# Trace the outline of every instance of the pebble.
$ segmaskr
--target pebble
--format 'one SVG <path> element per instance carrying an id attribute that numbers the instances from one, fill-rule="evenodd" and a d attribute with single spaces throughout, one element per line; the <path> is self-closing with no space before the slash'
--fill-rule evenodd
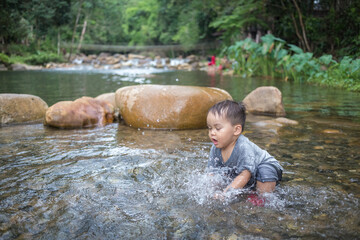
<path id="1" fill-rule="evenodd" d="M 334 129 L 326 129 L 322 131 L 323 133 L 332 134 L 337 134 L 342 133 L 338 130 Z"/>

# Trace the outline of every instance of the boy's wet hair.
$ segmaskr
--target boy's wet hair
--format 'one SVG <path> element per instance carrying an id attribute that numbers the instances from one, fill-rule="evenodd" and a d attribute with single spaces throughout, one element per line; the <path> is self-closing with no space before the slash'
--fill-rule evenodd
<path id="1" fill-rule="evenodd" d="M 230 121 L 232 125 L 235 125 L 240 124 L 242 127 L 242 131 L 244 131 L 245 124 L 246 118 L 246 108 L 243 102 L 237 102 L 230 100 L 226 100 L 221 102 L 217 103 L 209 109 L 208 113 L 212 113 L 212 114 L 225 117 L 226 119 Z"/>

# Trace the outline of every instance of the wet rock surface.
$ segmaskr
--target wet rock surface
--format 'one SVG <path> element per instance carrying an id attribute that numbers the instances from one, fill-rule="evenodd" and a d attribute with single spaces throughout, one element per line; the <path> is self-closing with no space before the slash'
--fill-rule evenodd
<path id="1" fill-rule="evenodd" d="M 37 96 L 25 94 L 0 94 L 0 125 L 15 123 L 40 122 L 42 122 L 45 115 L 46 109 L 47 111 L 48 106 L 42 99 Z"/>
<path id="2" fill-rule="evenodd" d="M 119 107 L 117 107 L 115 99 L 115 92 L 111 93 L 105 93 L 100 95 L 96 97 L 96 99 L 104 101 L 108 101 L 106 102 L 110 103 L 114 110 L 114 121 L 118 121 L 120 118 L 121 117 L 119 111 Z"/>
<path id="3" fill-rule="evenodd" d="M 17 63 L 13 64 L 9 67 L 14 71 L 31 70 L 38 70 L 42 69 L 42 66 L 36 66 L 25 64 L 24 64 Z"/>
<path id="4" fill-rule="evenodd" d="M 286 115 L 282 100 L 282 93 L 278 88 L 269 86 L 265 86 L 263 87 L 259 87 L 246 96 L 243 101 L 246 106 L 247 111 L 255 114 L 272 115 L 280 117 L 281 116 L 286 116 Z"/>
<path id="5" fill-rule="evenodd" d="M 103 126 L 109 123 L 112 123 L 114 119 L 114 109 L 112 105 L 106 101 L 92 98 L 88 97 L 83 97 L 73 101 L 62 101 L 57 103 L 53 105 L 46 111 L 45 124 L 46 125 L 59 128 L 83 128 L 90 127 Z"/>
<path id="6" fill-rule="evenodd" d="M 226 91 L 216 88 L 186 86 L 164 85 L 139 85 L 121 88 L 116 91 L 116 104 L 120 109 L 120 113 L 127 125 L 137 128 L 168 129 L 194 129 L 206 127 L 206 117 L 208 109 L 216 103 L 223 100 L 232 99 Z"/>

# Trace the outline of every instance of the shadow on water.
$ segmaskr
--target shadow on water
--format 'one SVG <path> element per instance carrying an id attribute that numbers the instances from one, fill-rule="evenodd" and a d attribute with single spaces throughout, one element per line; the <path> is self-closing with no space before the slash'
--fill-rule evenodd
<path id="1" fill-rule="evenodd" d="M 253 206 L 248 200 L 246 192 L 236 197 L 230 196 L 223 201 L 212 199 L 216 189 L 213 179 L 206 174 L 205 169 L 211 145 L 208 139 L 206 129 L 178 131 L 155 131 L 131 128 L 117 123 L 101 128 L 73 130 L 61 130 L 45 127 L 41 124 L 12 126 L 0 128 L 0 239 L 179 239 L 242 239 L 356 239 L 359 235 L 359 209 L 360 119 L 358 102 L 360 98 L 358 94 L 311 87 L 276 81 L 270 83 L 260 79 L 250 81 L 234 78 L 211 77 L 202 72 L 169 72 L 150 77 L 144 77 L 143 81 L 160 84 L 176 84 L 206 86 L 213 84 L 229 91 L 236 100 L 240 100 L 250 91 L 261 85 L 276 85 L 282 92 L 288 117 L 299 121 L 299 125 L 282 127 L 262 125 L 250 119 L 244 134 L 261 147 L 267 150 L 279 160 L 285 169 L 283 181 L 274 194 L 267 196 L 264 207 Z M 49 86 L 49 92 L 37 92 L 49 96 L 49 101 L 57 101 L 62 92 L 67 92 L 66 98 L 75 99 L 80 94 L 95 96 L 122 86 L 135 84 L 139 76 L 126 76 L 99 73 L 73 77 L 79 81 L 88 81 L 81 93 L 69 87 L 62 91 L 55 86 Z M 104 86 L 101 93 L 91 84 L 97 84 L 97 88 Z M 37 79 L 42 73 L 34 73 Z M 56 84 L 62 84 L 60 76 Z"/>

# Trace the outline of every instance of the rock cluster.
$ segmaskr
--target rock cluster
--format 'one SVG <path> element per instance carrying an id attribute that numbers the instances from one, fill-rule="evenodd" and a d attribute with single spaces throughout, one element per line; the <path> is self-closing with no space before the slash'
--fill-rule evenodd
<path id="1" fill-rule="evenodd" d="M 15 123 L 42 122 L 46 125 L 58 128 L 81 128 L 102 126 L 122 118 L 127 125 L 136 128 L 163 129 L 198 129 L 206 127 L 206 116 L 209 108 L 218 102 L 232 98 L 228 92 L 219 88 L 188 86 L 166 85 L 137 85 L 120 88 L 114 93 L 106 93 L 95 98 L 83 97 L 73 101 L 61 101 L 50 107 L 39 97 L 25 94 L 0 94 L 0 125 Z M 278 118 L 262 119 L 251 117 L 247 121 L 254 123 L 261 127 L 281 127 L 285 125 L 297 125 L 298 122 L 281 117 L 286 115 L 282 102 L 281 92 L 276 87 L 259 87 L 253 91 L 243 100 L 249 113 L 254 113 L 260 115 L 270 115 Z"/>
<path id="2" fill-rule="evenodd" d="M 104 68 L 109 69 L 117 69 L 135 67 L 145 67 L 164 68 L 178 70 L 194 70 L 206 68 L 207 63 L 201 60 L 198 56 L 190 55 L 185 58 L 179 56 L 178 58 L 172 59 L 166 57 L 164 58 L 160 56 L 151 57 L 147 57 L 143 55 L 134 54 L 130 54 L 126 55 L 118 54 L 111 55 L 108 53 L 102 53 L 98 55 L 88 55 L 82 54 L 74 56 L 71 60 L 72 64 L 66 63 L 64 64 L 48 63 L 45 68 L 64 68 L 73 67 L 77 65 L 89 65 L 95 68 L 102 69 Z"/>

